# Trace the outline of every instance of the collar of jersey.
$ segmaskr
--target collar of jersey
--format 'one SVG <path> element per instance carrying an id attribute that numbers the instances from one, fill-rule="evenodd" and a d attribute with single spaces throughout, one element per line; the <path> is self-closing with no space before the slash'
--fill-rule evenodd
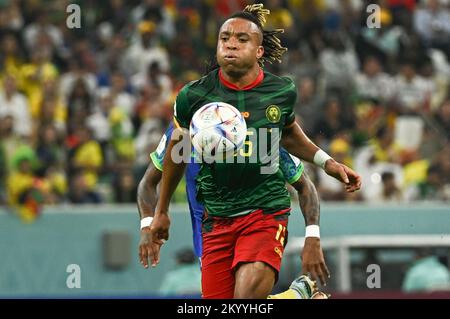
<path id="1" fill-rule="evenodd" d="M 242 88 L 240 88 L 234 84 L 228 81 L 224 78 L 220 67 L 218 72 L 220 81 L 223 85 L 230 89 L 239 91 L 244 90 L 249 90 L 257 86 L 258 85 L 263 81 L 264 77 L 264 73 L 262 69 L 261 68 L 257 77 L 253 82 L 246 86 Z"/>

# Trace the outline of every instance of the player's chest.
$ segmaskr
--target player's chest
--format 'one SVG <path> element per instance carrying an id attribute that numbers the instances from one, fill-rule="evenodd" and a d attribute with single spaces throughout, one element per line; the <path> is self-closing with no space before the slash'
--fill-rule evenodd
<path id="1" fill-rule="evenodd" d="M 213 96 L 208 96 L 208 100 L 204 99 L 197 102 L 197 108 L 199 108 L 203 105 L 212 102 L 211 98 L 215 101 L 225 102 L 237 108 L 241 113 L 245 119 L 248 127 L 258 128 L 263 127 L 277 127 L 282 126 L 285 121 L 286 112 L 284 112 L 286 99 L 282 96 L 278 96 L 270 97 L 269 95 L 261 94 L 252 94 L 241 91 L 231 92 L 225 91 Z"/>

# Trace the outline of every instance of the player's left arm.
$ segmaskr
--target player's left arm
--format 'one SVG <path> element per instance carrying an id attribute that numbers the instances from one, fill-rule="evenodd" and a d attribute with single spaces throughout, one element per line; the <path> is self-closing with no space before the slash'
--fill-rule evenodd
<path id="1" fill-rule="evenodd" d="M 302 273 L 309 273 L 311 278 L 314 280 L 320 279 L 322 284 L 326 284 L 326 280 L 331 276 L 326 265 L 320 242 L 320 236 L 318 233 L 313 235 L 307 233 L 305 236 L 305 241 L 301 257 L 302 261 Z M 319 197 L 315 186 L 307 174 L 304 171 L 298 181 L 291 184 L 296 190 L 298 194 L 300 208 L 304 218 L 306 227 L 311 226 L 316 227 L 318 230 L 320 219 L 320 206 Z"/>
<path id="2" fill-rule="evenodd" d="M 360 189 L 361 185 L 361 176 L 345 165 L 337 162 L 311 141 L 295 120 L 295 116 L 293 110 L 293 106 L 296 99 L 296 91 L 290 91 L 291 94 L 287 94 L 286 105 L 290 105 L 284 126 L 282 131 L 281 144 L 291 154 L 299 158 L 315 164 L 323 168 L 327 174 L 344 183 L 347 191 L 349 192 L 353 192 Z"/>

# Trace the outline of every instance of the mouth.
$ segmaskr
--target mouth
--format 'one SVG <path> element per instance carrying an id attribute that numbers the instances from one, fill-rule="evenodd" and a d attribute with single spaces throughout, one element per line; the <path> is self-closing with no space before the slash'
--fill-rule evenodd
<path id="1" fill-rule="evenodd" d="M 238 57 L 235 55 L 225 55 L 224 58 L 224 60 L 229 61 L 233 61 L 237 59 Z"/>

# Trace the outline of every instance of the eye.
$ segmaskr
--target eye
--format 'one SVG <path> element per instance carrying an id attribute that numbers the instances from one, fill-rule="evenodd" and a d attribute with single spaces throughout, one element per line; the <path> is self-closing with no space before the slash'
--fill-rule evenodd
<path id="1" fill-rule="evenodd" d="M 249 40 L 245 38 L 240 38 L 239 41 L 242 42 L 246 42 Z"/>

